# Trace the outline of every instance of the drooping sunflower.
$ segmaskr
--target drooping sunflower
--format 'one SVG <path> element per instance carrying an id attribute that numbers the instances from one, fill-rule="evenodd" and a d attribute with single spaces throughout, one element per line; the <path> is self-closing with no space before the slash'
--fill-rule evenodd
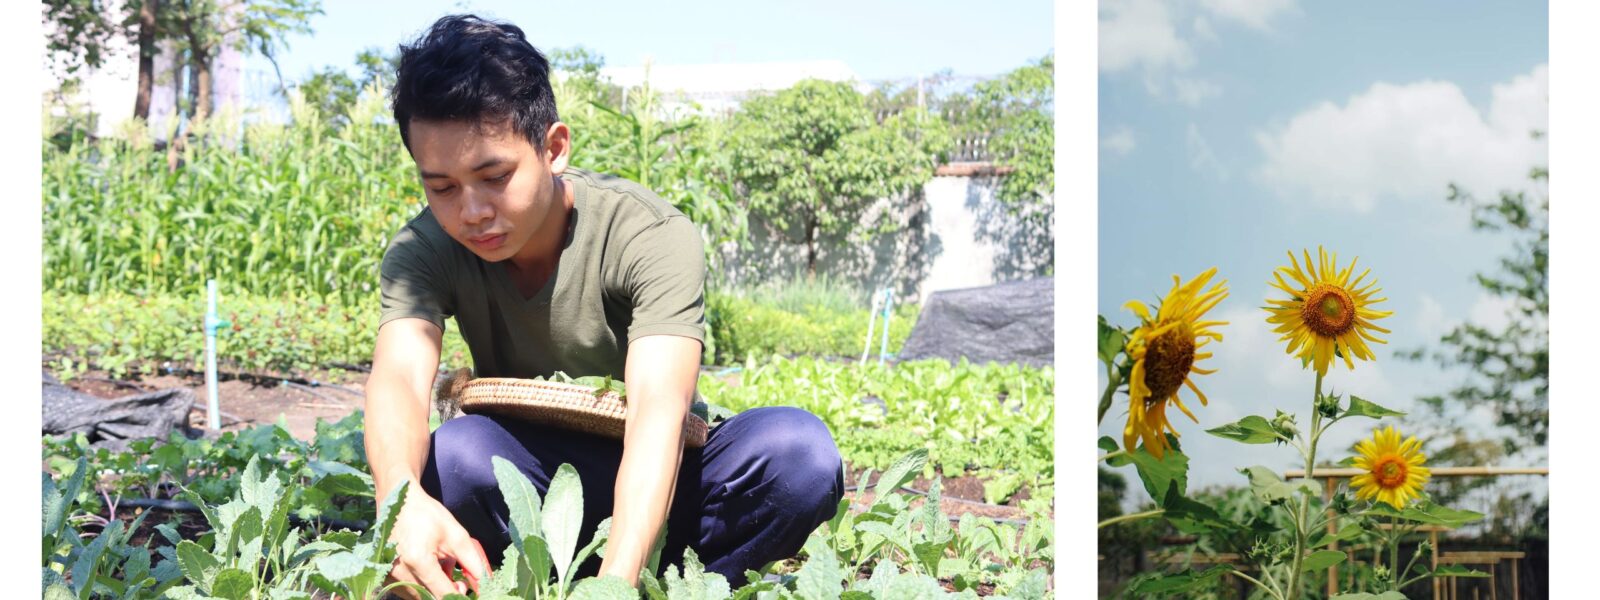
<path id="1" fill-rule="evenodd" d="M 1375 357 L 1366 342 L 1387 343 L 1373 335 L 1373 331 L 1385 333 L 1391 332 L 1374 324 L 1373 320 L 1392 316 L 1392 311 L 1375 311 L 1370 306 L 1387 298 L 1372 298 L 1378 292 L 1376 279 L 1362 283 L 1369 273 L 1368 269 L 1352 280 L 1351 276 L 1359 257 L 1343 270 L 1338 270 L 1336 254 L 1331 256 L 1320 247 L 1318 261 L 1314 266 L 1308 251 L 1304 252 L 1304 268 L 1290 251 L 1291 267 L 1278 267 L 1271 285 L 1290 294 L 1291 298 L 1283 300 L 1268 299 L 1270 315 L 1267 322 L 1278 325 L 1273 332 L 1283 334 L 1279 341 L 1288 341 L 1287 353 L 1296 354 L 1304 365 L 1313 365 L 1318 375 L 1324 375 L 1335 356 L 1342 358 L 1349 369 L 1354 370 L 1353 358 L 1372 361 Z"/>
<path id="2" fill-rule="evenodd" d="M 1134 362 L 1129 379 L 1130 404 L 1127 424 L 1124 431 L 1124 449 L 1133 450 L 1136 438 L 1142 439 L 1147 451 L 1158 458 L 1163 456 L 1169 444 L 1164 434 L 1168 430 L 1177 435 L 1165 413 L 1168 403 L 1173 404 L 1193 421 L 1199 422 L 1178 396 L 1179 387 L 1187 385 L 1205 406 L 1207 399 L 1190 378 L 1191 373 L 1208 374 L 1216 371 L 1201 368 L 1194 363 L 1213 355 L 1199 350 L 1212 341 L 1221 341 L 1222 335 L 1211 328 L 1227 323 L 1220 321 L 1201 321 L 1202 316 L 1228 295 L 1225 279 L 1205 289 L 1206 284 L 1218 271 L 1214 267 L 1185 284 L 1174 274 L 1172 288 L 1160 302 L 1153 315 L 1146 305 L 1136 300 L 1124 305 L 1141 319 L 1141 324 L 1129 335 L 1126 352 Z"/>
<path id="3" fill-rule="evenodd" d="M 1390 426 L 1383 430 L 1374 429 L 1372 438 L 1359 441 L 1356 446 L 1359 456 L 1355 457 L 1354 466 L 1365 472 L 1351 478 L 1351 485 L 1359 499 L 1376 499 L 1400 510 L 1409 501 L 1418 497 L 1423 485 L 1430 479 L 1431 471 L 1424 466 L 1426 457 L 1420 450 L 1420 443 L 1414 436 L 1401 441 L 1401 435 Z"/>

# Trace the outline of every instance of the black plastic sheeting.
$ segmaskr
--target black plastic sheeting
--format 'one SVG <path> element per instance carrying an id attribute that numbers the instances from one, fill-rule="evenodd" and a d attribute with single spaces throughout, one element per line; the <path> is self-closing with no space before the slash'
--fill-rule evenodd
<path id="1" fill-rule="evenodd" d="M 1033 367 L 1052 365 L 1054 351 L 1053 310 L 1053 277 L 1046 277 L 973 288 L 935 292 L 928 298 L 912 331 L 897 357 L 900 361 L 941 357 L 954 363 L 964 356 L 971 363 L 1018 363 Z"/>
<path id="2" fill-rule="evenodd" d="M 42 409 L 42 434 L 47 435 L 69 435 L 83 432 L 92 446 L 125 452 L 130 441 L 143 438 L 166 440 L 174 427 L 187 430 L 188 415 L 196 400 L 192 391 L 186 388 L 172 388 L 134 395 L 112 400 L 105 400 L 70 389 L 46 372 L 43 376 Z"/>

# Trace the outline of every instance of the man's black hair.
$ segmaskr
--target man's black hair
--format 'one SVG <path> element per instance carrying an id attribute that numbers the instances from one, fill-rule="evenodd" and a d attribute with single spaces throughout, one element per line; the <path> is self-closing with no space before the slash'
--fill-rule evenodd
<path id="1" fill-rule="evenodd" d="M 522 30 L 513 24 L 482 19 L 474 15 L 448 15 L 438 20 L 411 45 L 401 44 L 395 87 L 392 93 L 392 109 L 404 143 L 410 151 L 408 128 L 412 120 L 483 122 L 509 122 L 514 130 L 536 148 L 542 148 L 546 131 L 558 118 L 556 105 L 549 79 L 550 67 L 546 57 L 527 41 Z"/>

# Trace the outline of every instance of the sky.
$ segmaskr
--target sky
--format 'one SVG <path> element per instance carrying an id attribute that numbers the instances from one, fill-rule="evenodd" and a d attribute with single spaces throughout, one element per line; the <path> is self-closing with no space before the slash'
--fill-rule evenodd
<path id="1" fill-rule="evenodd" d="M 1294 0 L 1105 0 L 1099 11 L 1099 313 L 1130 329 L 1138 320 L 1121 306 L 1134 298 L 1153 306 L 1177 273 L 1187 280 L 1215 265 L 1232 294 L 1207 316 L 1228 321 L 1214 357 L 1200 364 L 1220 372 L 1195 379 L 1211 403 L 1202 408 L 1187 389 L 1181 393 L 1200 421 L 1197 425 L 1175 411 L 1171 415 L 1191 460 L 1191 487 L 1244 482 L 1234 469 L 1252 464 L 1291 469 L 1299 455 L 1287 447 L 1238 445 L 1203 432 L 1254 413 L 1271 418 L 1275 408 L 1297 413 L 1307 429 L 1314 374 L 1288 355 L 1265 321 L 1265 299 L 1284 296 L 1266 285 L 1275 267 L 1288 264 L 1286 252 L 1325 246 L 1345 264 L 1354 256 L 1375 275 L 1389 301 L 1374 307 L 1396 313 L 1378 323 L 1394 332 L 1376 361 L 1331 369 L 1324 384 L 1401 411 L 1414 409 L 1416 397 L 1446 391 L 1462 374 L 1393 358 L 1393 350 L 1420 347 L 1461 322 L 1505 323 L 1505 303 L 1480 291 L 1471 276 L 1492 270 L 1510 247 L 1506 237 L 1471 230 L 1467 210 L 1444 199 L 1451 181 L 1486 199 L 1503 189 L 1525 188 L 1530 167 L 1548 164 L 1546 144 L 1527 132 L 1547 129 L 1548 13 L 1544 3 L 1502 2 L 1311 3 Z M 1321 457 L 1339 460 L 1371 426 L 1343 421 L 1323 438 Z M 1126 396 L 1101 424 L 1100 433 L 1121 440 Z M 1470 414 L 1468 422 L 1487 429 L 1488 415 Z M 1516 464 L 1544 464 L 1538 455 L 1509 460 Z"/>
<path id="2" fill-rule="evenodd" d="M 326 65 L 353 69 L 356 53 L 373 46 L 389 49 L 410 40 L 444 13 L 467 12 L 509 21 L 521 27 L 535 46 L 544 50 L 582 45 L 603 55 L 608 66 L 638 66 L 648 57 L 658 64 L 691 64 L 826 60 L 843 60 L 864 80 L 900 80 L 951 69 L 956 75 L 993 76 L 1020 67 L 1052 51 L 1052 4 L 1047 0 L 996 3 L 975 11 L 971 2 L 894 0 L 881 2 L 807 1 L 746 2 L 721 0 L 675 3 L 638 1 L 589 2 L 465 1 L 451 4 L 410 0 L 323 2 L 325 14 L 312 19 L 313 34 L 291 36 L 279 62 L 287 79 L 297 80 Z M 249 61 L 249 69 L 270 73 L 271 66 L 259 56 Z"/>

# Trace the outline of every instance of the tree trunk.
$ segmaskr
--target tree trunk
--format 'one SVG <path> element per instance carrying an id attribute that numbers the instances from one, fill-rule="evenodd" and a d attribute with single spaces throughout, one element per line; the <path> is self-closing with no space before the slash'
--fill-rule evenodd
<path id="1" fill-rule="evenodd" d="M 159 10 L 159 0 L 144 0 L 140 8 L 138 41 L 139 49 L 138 80 L 134 116 L 148 122 L 154 75 L 154 56 L 156 52 L 156 15 Z"/>
<path id="2" fill-rule="evenodd" d="M 817 224 L 814 219 L 808 219 L 806 223 L 807 267 L 808 275 L 808 281 L 814 281 L 816 275 L 817 255 L 816 238 Z"/>

